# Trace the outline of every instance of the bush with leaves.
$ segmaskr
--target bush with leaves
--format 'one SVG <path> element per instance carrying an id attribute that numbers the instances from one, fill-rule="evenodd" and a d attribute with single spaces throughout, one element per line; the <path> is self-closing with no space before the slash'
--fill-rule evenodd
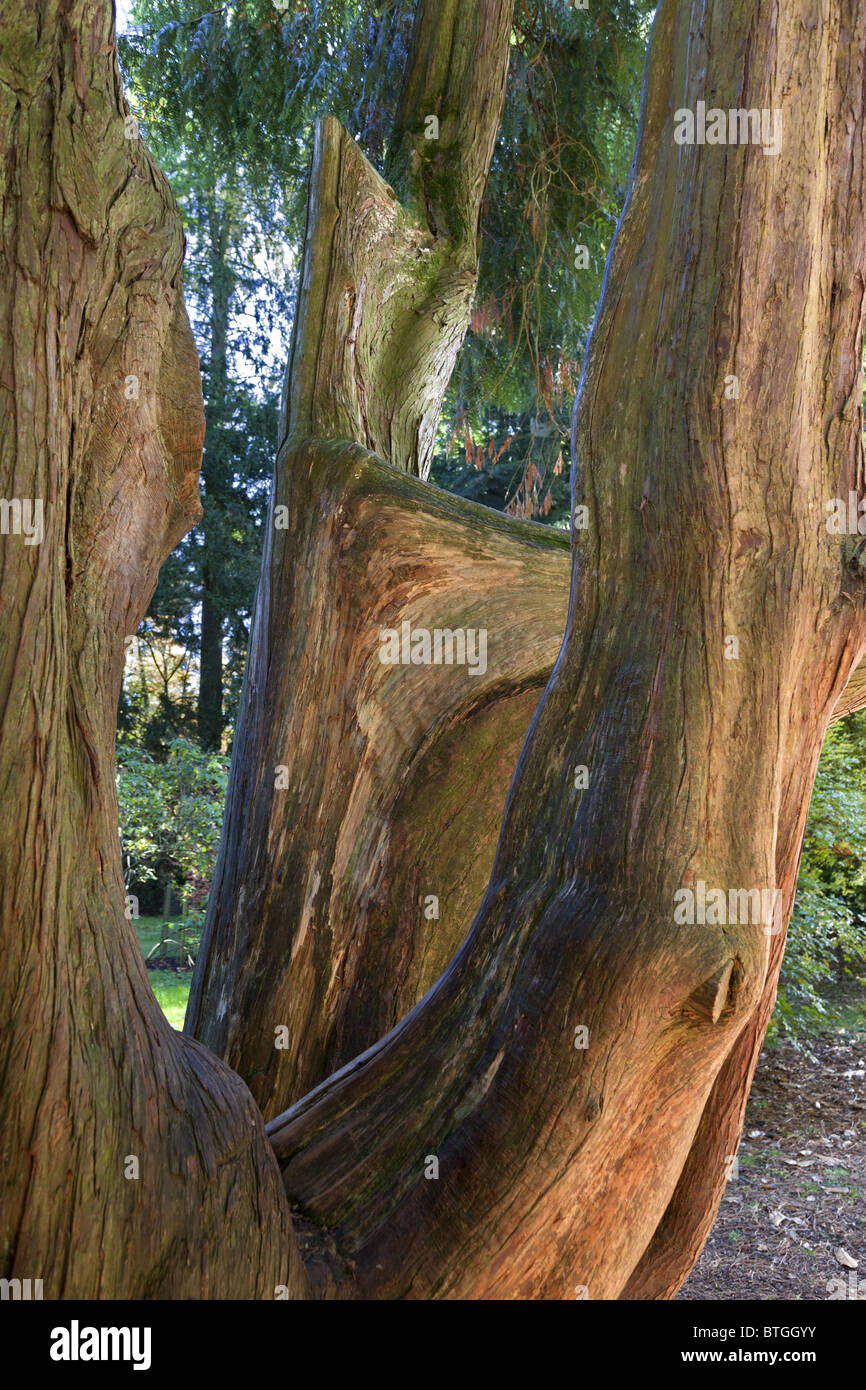
<path id="1" fill-rule="evenodd" d="M 117 783 L 123 863 L 127 886 L 155 880 L 178 886 L 181 900 L 181 917 L 176 938 L 167 937 L 180 959 L 195 948 L 202 924 L 204 908 L 214 870 L 219 841 L 228 773 L 228 757 L 204 751 L 184 737 L 173 740 L 163 761 L 131 744 L 117 746 Z"/>
<path id="2" fill-rule="evenodd" d="M 827 984 L 864 979 L 866 971 L 866 711 L 862 711 L 831 727 L 826 737 L 811 800 L 795 902 L 775 1010 L 767 1040 L 802 1039 L 828 1022 Z"/>

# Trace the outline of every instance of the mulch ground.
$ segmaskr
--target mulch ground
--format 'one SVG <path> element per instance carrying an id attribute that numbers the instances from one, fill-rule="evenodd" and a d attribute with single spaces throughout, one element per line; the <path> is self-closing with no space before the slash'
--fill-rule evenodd
<path id="1" fill-rule="evenodd" d="M 737 1167 L 724 1196 L 717 1221 L 701 1257 L 678 1296 L 682 1300 L 826 1300 L 832 1298 L 866 1298 L 866 1035 L 849 1031 L 826 1032 L 810 1044 L 811 1058 L 789 1046 L 762 1053 L 749 1102 Z"/>

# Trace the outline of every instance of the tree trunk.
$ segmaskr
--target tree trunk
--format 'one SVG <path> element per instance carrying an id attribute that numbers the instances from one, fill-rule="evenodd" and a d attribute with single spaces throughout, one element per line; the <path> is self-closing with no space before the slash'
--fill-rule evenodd
<path id="1" fill-rule="evenodd" d="M 253 630 L 246 690 L 260 693 L 261 706 L 246 710 L 237 731 L 225 835 L 193 982 L 185 1027 L 242 1073 L 265 1114 L 273 1115 L 387 1032 L 440 976 L 465 935 L 489 877 L 507 791 L 521 743 L 562 638 L 567 608 L 568 542 L 563 534 L 491 513 L 396 472 L 357 446 L 312 442 L 291 454 L 292 527 L 276 534 Z M 402 633 L 406 622 L 415 630 L 468 630 L 491 633 L 484 673 L 465 664 L 392 666 L 379 661 L 381 629 Z"/>
<path id="2" fill-rule="evenodd" d="M 671 1297 L 686 1276 L 715 1217 L 775 990 L 820 742 L 866 641 L 863 582 L 855 545 L 826 534 L 827 500 L 862 491 L 861 353 L 864 233 L 862 112 L 866 18 L 852 0 L 833 0 L 804 23 L 799 7 L 733 0 L 708 16 L 690 0 L 662 0 L 655 22 L 632 191 L 612 252 L 576 411 L 574 500 L 590 523 L 576 530 L 566 639 L 519 758 L 488 886 L 466 942 L 427 994 L 430 976 L 460 935 L 492 845 L 488 816 L 551 658 L 564 612 L 558 551 L 543 552 L 535 527 L 517 528 L 401 479 L 365 450 L 424 476 L 417 450 L 389 448 L 392 363 L 359 348 L 360 247 L 371 284 L 381 271 L 375 230 L 387 224 L 388 190 L 368 194 L 371 234 L 348 235 L 361 156 L 336 130 L 320 131 L 311 193 L 304 296 L 293 351 L 275 502 L 286 507 L 287 535 L 275 531 L 265 562 L 218 878 L 188 1024 L 238 1068 L 267 1112 L 322 1083 L 268 1126 L 322 1286 L 346 1297 L 572 1297 Z M 462 671 L 380 666 L 381 629 L 482 625 L 515 721 L 504 725 L 499 776 L 477 751 L 493 696 Z M 698 105 L 782 112 L 782 146 L 677 144 L 678 112 Z M 684 896 L 702 884 L 724 898 L 725 918 L 683 921 Z M 475 770 L 481 844 L 460 824 Z M 450 904 L 447 922 L 422 919 L 427 890 Z M 375 1031 L 424 997 L 380 1043 Z M 388 293 L 379 290 L 379 323 L 390 328 Z"/>
<path id="3" fill-rule="evenodd" d="M 127 117 L 116 60 L 111 0 L 11 0 L 4 6 L 0 78 L 0 172 L 4 235 L 0 263 L 0 491 L 43 505 L 44 534 L 39 545 L 13 534 L 0 540 L 0 604 L 4 628 L 0 670 L 2 832 L 0 836 L 0 899 L 4 969 L 0 1039 L 2 1166 L 2 1275 L 43 1279 L 45 1297 L 272 1297 L 278 1284 L 303 1293 L 303 1277 L 278 1172 L 256 1106 L 238 1077 L 197 1044 L 172 1031 L 153 998 L 131 923 L 125 917 L 114 774 L 114 737 L 126 636 L 135 632 L 153 590 L 160 562 L 200 514 L 197 491 L 203 424 L 198 362 L 181 294 L 182 229 L 170 191 Z"/>
<path id="4" fill-rule="evenodd" d="M 223 614 L 214 592 L 217 572 L 208 528 L 205 528 L 201 574 L 201 625 L 197 719 L 198 738 L 203 750 L 220 751 L 222 744 L 223 722 Z"/>
<path id="5" fill-rule="evenodd" d="M 144 612 L 162 556 L 195 519 L 202 426 L 196 359 L 180 295 L 181 231 L 170 193 L 140 143 L 126 140 L 110 4 L 12 0 L 0 65 L 3 206 L 0 481 L 7 498 L 45 502 L 42 544 L 4 535 L 0 595 L 3 610 L 0 883 L 7 988 L 2 997 L 3 1275 L 44 1279 L 46 1296 L 182 1296 L 501 1297 L 667 1298 L 680 1286 L 713 1220 L 775 989 L 809 794 L 824 731 L 866 643 L 866 601 L 857 541 L 826 534 L 826 499 L 862 492 L 863 106 L 866 15 L 854 0 L 829 0 L 806 23 L 800 6 L 661 0 L 653 30 L 633 186 L 612 253 L 574 418 L 575 500 L 590 524 L 574 530 L 566 638 L 520 753 L 482 906 L 454 960 L 400 1024 L 267 1126 L 283 1185 L 254 1102 L 236 1074 L 158 1013 L 124 908 L 112 751 L 125 639 Z M 438 408 L 471 293 L 479 205 L 501 102 L 511 17 L 508 0 L 421 4 L 392 164 L 403 208 L 334 122 L 320 127 L 273 520 L 254 630 L 207 956 L 192 1013 L 198 1030 L 217 1029 L 269 1106 L 416 995 L 449 951 L 413 899 L 439 896 L 445 935 L 468 910 L 494 839 L 498 800 L 564 622 L 562 547 L 556 538 L 424 487 Z M 674 144 L 675 111 L 706 99 L 784 111 L 782 150 Z M 488 628 L 487 662 L 383 664 L 382 630 Z M 684 922 L 675 907 L 701 881 L 728 894 L 782 893 L 771 921 Z M 285 1022 L 309 1021 L 309 1041 L 283 1071 L 256 1049 Z M 444 146 L 412 145 L 436 110 Z M 464 848 L 475 815 L 481 847 Z"/>
<path id="6" fill-rule="evenodd" d="M 284 403 L 286 413 L 246 681 L 247 699 L 238 723 L 224 839 L 190 997 L 186 1029 L 241 1070 L 265 1113 L 275 1114 L 393 1026 L 443 970 L 467 931 L 491 867 L 505 796 L 522 738 L 561 641 L 567 603 L 567 538 L 493 513 L 425 487 L 442 400 L 466 326 L 478 272 L 478 219 L 504 97 L 512 9 L 510 0 L 487 0 L 480 6 L 420 4 L 388 161 L 403 203 L 333 118 L 318 126 L 308 202 L 305 256 Z M 379 661 L 379 630 L 412 627 L 497 631 L 483 674 L 465 664 L 396 671 Z M 388 988 L 370 990 L 371 968 Z"/>
<path id="7" fill-rule="evenodd" d="M 218 596 L 219 569 L 225 558 L 218 541 L 222 513 L 227 497 L 227 467 L 222 454 L 227 402 L 229 309 L 233 286 L 233 275 L 228 262 L 230 206 L 218 211 L 215 192 L 208 207 L 207 228 L 210 243 L 211 299 L 207 418 L 201 476 L 205 487 L 205 506 L 202 520 L 201 623 L 197 725 L 200 744 L 207 750 L 220 751 L 224 726 L 223 709 L 223 639 L 224 615 Z"/>

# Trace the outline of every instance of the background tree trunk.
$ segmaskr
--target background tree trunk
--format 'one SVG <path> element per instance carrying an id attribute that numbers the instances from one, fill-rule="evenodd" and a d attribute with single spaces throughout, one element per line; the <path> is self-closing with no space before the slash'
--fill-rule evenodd
<path id="1" fill-rule="evenodd" d="M 201 636 L 197 717 L 198 736 L 203 749 L 220 751 L 224 725 L 223 706 L 223 654 L 224 614 L 218 597 L 221 549 L 215 534 L 221 527 L 224 507 L 231 490 L 225 459 L 221 457 L 227 408 L 229 306 L 233 289 L 233 273 L 228 263 L 230 199 L 225 199 L 223 209 L 219 211 L 215 195 L 211 201 L 206 222 L 210 246 L 211 283 L 210 287 L 211 327 L 208 379 L 207 423 L 202 464 L 202 478 L 205 490 L 205 506 L 202 520 L 201 607 Z"/>
<path id="2" fill-rule="evenodd" d="M 44 537 L 39 545 L 10 534 L 0 541 L 0 602 L 4 634 L 0 663 L 0 913 L 4 975 L 0 1020 L 3 1276 L 43 1279 L 45 1297 L 272 1297 L 279 1283 L 300 1295 L 305 1285 L 279 1175 L 255 1105 L 239 1078 L 200 1046 L 172 1030 L 154 1000 L 124 901 L 114 775 L 114 737 L 126 635 L 134 634 L 155 585 L 159 563 L 200 514 L 197 491 L 203 424 L 198 362 L 181 295 L 182 230 L 168 186 L 125 117 L 110 0 L 12 0 L 4 6 L 0 77 L 0 191 L 4 230 L 0 266 L 0 492 L 44 502 Z"/>

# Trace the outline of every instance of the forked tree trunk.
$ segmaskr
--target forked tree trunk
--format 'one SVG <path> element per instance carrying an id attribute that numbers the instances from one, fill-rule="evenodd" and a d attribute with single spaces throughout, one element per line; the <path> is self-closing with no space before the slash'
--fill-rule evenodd
<path id="1" fill-rule="evenodd" d="M 323 1083 L 268 1126 L 286 1191 L 246 1087 L 197 1042 L 174 1034 L 156 1008 L 124 909 L 113 773 L 114 720 L 125 641 L 145 609 L 160 559 L 193 519 L 202 427 L 196 360 L 180 298 L 181 232 L 171 195 L 140 144 L 126 140 L 109 5 L 12 2 L 0 57 L 4 232 L 0 304 L 0 483 L 7 499 L 44 499 L 45 539 L 2 538 L 0 901 L 7 986 L 2 996 L 3 1274 L 44 1278 L 46 1296 L 263 1296 L 416 1297 L 669 1297 L 683 1280 L 713 1219 L 774 992 L 783 939 L 760 923 L 680 924 L 673 911 L 682 887 L 781 890 L 788 919 L 810 786 L 824 731 L 866 642 L 863 581 L 854 543 L 826 535 L 825 500 L 861 490 L 864 14 L 854 0 L 827 0 L 804 21 L 801 6 L 731 0 L 708 16 L 697 0 L 662 0 L 654 27 L 633 187 L 611 261 L 575 416 L 576 496 L 591 524 L 575 534 L 566 640 L 519 757 L 489 884 L 465 944 L 407 1019 L 376 1043 L 381 1017 L 410 1003 L 450 950 L 437 939 L 470 914 L 517 741 L 549 667 L 564 617 L 562 552 L 556 538 L 430 491 L 423 483 L 441 397 L 472 289 L 477 217 L 506 63 L 509 4 L 422 5 L 393 162 L 402 208 L 334 123 L 321 127 L 276 504 L 287 509 L 266 555 L 209 944 L 193 1014 L 274 1108 L 312 1078 Z M 674 145 L 674 111 L 697 102 L 784 110 L 782 149 Z M 379 628 L 488 627 L 488 670 L 381 664 Z M 297 1022 L 289 1066 L 271 1058 L 275 1027 Z M 327 1066 L 368 1031 L 373 1047 L 326 1080 Z M 442 149 L 419 144 L 426 117 L 439 111 Z M 415 895 L 440 896 L 440 921 L 417 913 Z M 481 848 L 464 845 L 477 813 Z"/>
<path id="2" fill-rule="evenodd" d="M 387 418 L 391 373 L 369 374 L 353 394 L 357 261 L 347 278 L 338 214 L 352 199 L 323 194 L 335 130 L 321 132 L 312 185 L 303 306 L 289 373 L 288 438 L 280 454 L 276 501 L 287 509 L 289 532 L 272 536 L 265 564 L 219 875 L 188 1024 L 245 1075 L 266 1113 L 323 1082 L 268 1127 L 321 1284 L 343 1296 L 486 1297 L 670 1298 L 685 1278 L 710 1228 L 739 1136 L 750 1080 L 775 993 L 812 779 L 823 736 L 866 640 L 863 582 L 853 543 L 827 535 L 827 500 L 863 490 L 860 397 L 864 233 L 862 112 L 866 18 L 852 0 L 764 11 L 752 0 L 714 8 L 663 0 L 654 25 L 633 188 L 611 257 L 574 421 L 575 505 L 588 508 L 589 526 L 574 533 L 570 617 L 563 649 L 521 754 L 487 891 L 467 939 L 442 977 L 392 1033 L 376 1043 L 383 1019 L 398 1020 L 468 925 L 470 902 L 493 851 L 489 811 L 517 749 L 516 725 L 503 720 L 498 770 L 477 754 L 499 690 L 516 716 L 532 705 L 565 608 L 553 592 L 562 570 L 536 533 L 403 480 L 365 450 L 405 467 L 369 420 Z M 488 651 L 500 661 L 490 690 L 462 669 L 380 665 L 380 629 L 488 625 Z M 782 148 L 771 154 L 755 143 L 677 144 L 680 109 L 736 109 L 781 112 Z M 722 892 L 738 920 L 682 922 L 675 906 L 700 883 Z M 423 916 L 428 893 L 450 905 L 438 922 Z M 481 843 L 467 831 L 473 782 Z M 752 920 L 752 889 L 772 908 Z"/>

